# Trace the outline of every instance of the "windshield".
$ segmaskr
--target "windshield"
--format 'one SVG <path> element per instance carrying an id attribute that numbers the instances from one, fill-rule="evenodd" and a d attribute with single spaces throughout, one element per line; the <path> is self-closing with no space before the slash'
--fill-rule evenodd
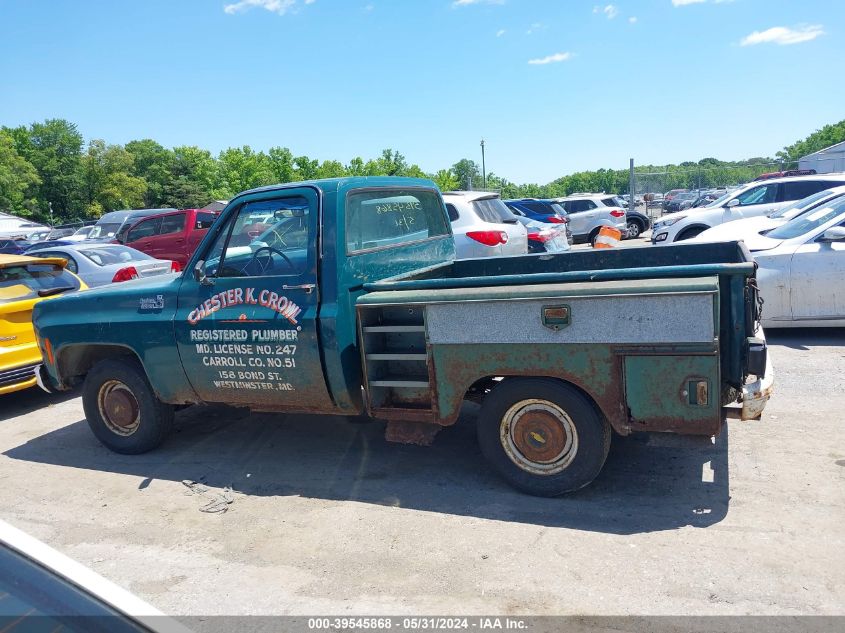
<path id="1" fill-rule="evenodd" d="M 118 230 L 121 226 L 122 222 L 116 223 L 108 223 L 98 224 L 94 226 L 88 236 L 90 239 L 101 238 L 113 238 Z"/>
<path id="2" fill-rule="evenodd" d="M 841 197 L 830 204 L 824 204 L 818 209 L 806 213 L 767 233 L 766 236 L 775 239 L 789 239 L 803 235 L 820 227 L 845 212 L 845 197 Z"/>
<path id="3" fill-rule="evenodd" d="M 723 195 L 704 207 L 703 208 L 719 207 L 723 205 L 732 197 L 735 192 L 728 192 Z"/>
<path id="4" fill-rule="evenodd" d="M 58 288 L 66 288 L 70 290 L 78 290 L 80 286 L 77 278 L 58 265 L 54 264 L 23 264 L 0 267 L 0 305 L 22 300 L 35 298 L 39 296 L 38 292 Z"/>
<path id="5" fill-rule="evenodd" d="M 784 208 L 773 212 L 768 217 L 773 219 L 786 217 L 787 218 L 793 217 L 802 211 L 810 208 L 817 203 L 824 199 L 832 196 L 831 190 L 823 190 L 800 200 Z"/>
<path id="6" fill-rule="evenodd" d="M 98 266 L 103 266 L 141 260 L 150 260 L 154 258 L 134 249 L 123 246 L 111 245 L 107 247 L 92 247 L 78 250 L 79 253 Z"/>

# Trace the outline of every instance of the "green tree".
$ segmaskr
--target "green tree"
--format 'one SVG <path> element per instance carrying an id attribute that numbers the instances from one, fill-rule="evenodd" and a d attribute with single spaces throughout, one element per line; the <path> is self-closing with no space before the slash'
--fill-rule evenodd
<path id="1" fill-rule="evenodd" d="M 294 163 L 294 158 L 291 150 L 286 147 L 271 147 L 268 153 L 270 164 L 276 183 L 285 183 L 297 181 L 298 177 Z"/>
<path id="2" fill-rule="evenodd" d="M 250 147 L 246 145 L 239 148 L 230 148 L 221 152 L 218 158 L 218 171 L 220 187 L 228 192 L 228 197 L 242 191 L 275 183 L 275 178 L 272 162 L 268 156 L 262 152 L 256 152 Z"/>
<path id="3" fill-rule="evenodd" d="M 215 199 L 227 199 L 234 194 L 219 184 L 217 163 L 209 151 L 193 146 L 178 146 L 173 149 L 172 177 L 165 189 L 163 195 L 163 205 L 181 208 L 200 208 Z"/>
<path id="4" fill-rule="evenodd" d="M 338 161 L 323 161 L 320 166 L 317 172 L 318 174 L 318 178 L 332 178 L 343 177 L 347 175 L 346 168 Z"/>
<path id="5" fill-rule="evenodd" d="M 59 217 L 67 217 L 81 209 L 78 195 L 80 187 L 80 169 L 83 138 L 75 125 L 63 119 L 51 119 L 40 123 L 33 123 L 29 129 L 29 139 L 23 155 L 36 169 L 41 180 L 41 184 L 38 191 L 38 200 L 41 211 L 46 212 L 50 202 Z"/>
<path id="6" fill-rule="evenodd" d="M 458 190 L 460 187 L 460 182 L 453 171 L 450 169 L 441 169 L 430 177 L 437 185 L 441 191 L 449 191 Z"/>
<path id="7" fill-rule="evenodd" d="M 806 138 L 798 141 L 786 147 L 781 151 L 777 153 L 777 157 L 791 161 L 796 161 L 802 157 L 838 143 L 845 141 L 845 119 L 840 122 L 826 125 L 820 129 L 811 134 Z"/>
<path id="8" fill-rule="evenodd" d="M 477 163 L 469 159 L 461 159 L 452 166 L 451 170 L 460 183 L 459 189 L 473 189 L 481 187 L 482 183 L 481 172 Z"/>
<path id="9" fill-rule="evenodd" d="M 7 131 L 0 129 L 0 211 L 16 213 L 25 217 L 31 217 L 36 207 L 35 194 L 40 181 L 37 171 L 33 165 L 17 152 L 13 135 Z"/>
<path id="10" fill-rule="evenodd" d="M 165 198 L 165 191 L 175 178 L 173 171 L 175 159 L 173 151 L 167 149 L 152 139 L 130 141 L 124 146 L 133 159 L 131 175 L 146 180 L 147 186 L 143 203 L 146 208 L 153 208 L 167 206 Z"/>
<path id="11" fill-rule="evenodd" d="M 87 151 L 81 158 L 81 179 L 83 184 L 82 193 L 85 211 L 88 215 L 96 217 L 111 210 L 137 208 L 143 206 L 147 184 L 145 179 L 130 175 L 133 170 L 133 156 L 121 145 L 107 145 L 103 140 L 95 139 L 90 142 Z"/>

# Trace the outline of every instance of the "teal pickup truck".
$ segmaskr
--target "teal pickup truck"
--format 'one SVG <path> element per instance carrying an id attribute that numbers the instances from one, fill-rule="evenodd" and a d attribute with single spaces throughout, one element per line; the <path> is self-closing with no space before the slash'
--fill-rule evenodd
<path id="1" fill-rule="evenodd" d="M 551 496 L 579 489 L 594 479 L 604 465 L 613 431 L 623 435 L 644 430 L 707 435 L 718 434 L 726 417 L 758 418 L 770 396 L 772 376 L 762 332 L 753 261 L 741 243 L 614 249 L 456 261 L 448 216 L 440 193 L 430 180 L 379 177 L 335 179 L 279 185 L 243 192 L 229 203 L 181 274 L 131 281 L 43 302 L 35 308 L 34 322 L 44 361 L 37 375 L 44 388 L 66 390 L 84 381 L 83 405 L 90 428 L 103 444 L 120 453 L 141 453 L 157 447 L 171 430 L 175 407 L 197 403 L 225 403 L 261 411 L 370 416 L 385 421 L 387 440 L 430 445 L 438 429 L 455 423 L 464 400 L 479 402 L 478 438 L 485 457 L 508 482 L 531 494 Z"/>

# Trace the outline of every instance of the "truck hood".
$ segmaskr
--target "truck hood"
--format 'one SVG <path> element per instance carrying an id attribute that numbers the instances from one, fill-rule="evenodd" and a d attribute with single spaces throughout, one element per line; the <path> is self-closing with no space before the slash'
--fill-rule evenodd
<path id="1" fill-rule="evenodd" d="M 60 313 L 64 311 L 85 311 L 93 316 L 101 309 L 119 309 L 142 313 L 154 310 L 175 310 L 182 273 L 171 273 L 157 276 L 110 284 L 92 289 L 61 296 L 53 300 L 37 303 L 33 312 L 33 317 L 37 328 L 40 315 Z"/>

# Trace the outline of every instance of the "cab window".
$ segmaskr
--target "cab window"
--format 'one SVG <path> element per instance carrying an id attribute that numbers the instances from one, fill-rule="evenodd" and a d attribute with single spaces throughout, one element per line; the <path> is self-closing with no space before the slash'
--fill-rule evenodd
<path id="1" fill-rule="evenodd" d="M 310 239 L 310 217 L 314 211 L 306 198 L 301 195 L 282 198 L 245 203 L 228 221 L 218 234 L 206 256 L 205 265 L 206 275 L 211 277 L 289 276 L 302 274 L 307 267 Z"/>
<path id="2" fill-rule="evenodd" d="M 161 218 L 161 225 L 158 234 L 163 235 L 179 233 L 184 232 L 186 217 L 185 213 L 180 213 L 178 214 L 168 215 Z"/>
<path id="3" fill-rule="evenodd" d="M 159 234 L 162 222 L 162 217 L 158 217 L 142 221 L 128 231 L 126 238 L 126 242 L 129 243 Z"/>
<path id="4" fill-rule="evenodd" d="M 450 229 L 440 196 L 436 191 L 424 189 L 381 189 L 375 190 L 359 190 L 350 192 L 347 197 L 346 214 L 346 233 L 347 253 L 351 255 L 377 249 L 389 248 L 439 237 L 450 235 Z"/>

